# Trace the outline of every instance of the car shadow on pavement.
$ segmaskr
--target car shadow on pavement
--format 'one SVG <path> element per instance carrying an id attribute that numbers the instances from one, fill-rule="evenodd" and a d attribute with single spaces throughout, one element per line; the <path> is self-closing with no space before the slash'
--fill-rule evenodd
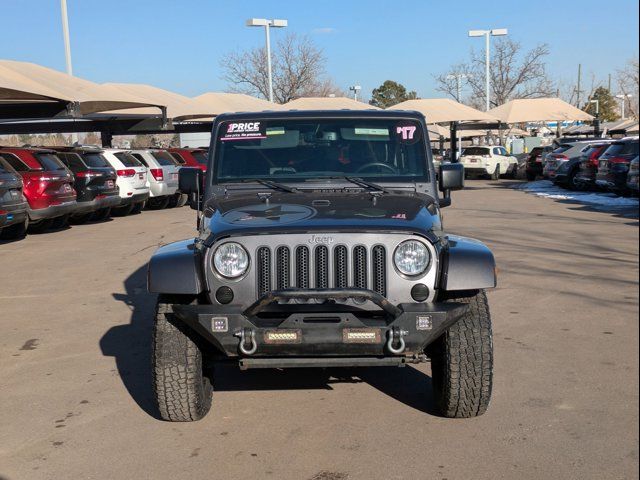
<path id="1" fill-rule="evenodd" d="M 213 373 L 214 392 L 236 391 L 287 390 L 313 389 L 334 390 L 332 385 L 340 383 L 366 383 L 382 393 L 410 407 L 433 415 L 437 415 L 432 399 L 432 382 L 429 376 L 412 366 L 398 367 L 340 368 L 262 369 L 242 371 L 234 364 L 216 364 Z M 144 412 L 156 419 L 160 418 L 153 400 L 151 380 L 151 342 L 156 296 L 148 293 L 146 289 L 146 264 L 131 274 L 124 282 L 125 293 L 113 293 L 114 299 L 125 303 L 131 310 L 130 324 L 111 327 L 99 341 L 103 356 L 114 356 L 118 373 L 129 394 Z"/>
<path id="2" fill-rule="evenodd" d="M 123 302 L 131 309 L 130 323 L 126 325 L 118 325 L 110 328 L 100 339 L 100 347 L 104 356 L 114 356 L 118 373 L 125 387 L 130 395 L 144 412 L 156 419 L 161 419 L 153 401 L 151 379 L 151 342 L 156 296 L 146 292 L 146 264 L 128 276 L 124 282 L 125 293 L 113 293 L 113 299 Z"/>

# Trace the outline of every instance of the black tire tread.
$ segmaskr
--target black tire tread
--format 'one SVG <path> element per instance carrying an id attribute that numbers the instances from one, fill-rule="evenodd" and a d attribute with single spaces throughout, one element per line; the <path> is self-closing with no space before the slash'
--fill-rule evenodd
<path id="1" fill-rule="evenodd" d="M 156 402 L 162 419 L 169 421 L 180 422 L 196 421 L 204 417 L 210 409 L 212 397 L 212 384 L 203 372 L 203 357 L 200 349 L 190 336 L 191 332 L 187 326 L 173 315 L 171 298 L 161 296 L 158 300 L 153 336 L 152 358 L 153 362 L 153 385 Z"/>
<path id="2" fill-rule="evenodd" d="M 452 301 L 469 304 L 469 311 L 445 332 L 432 346 L 430 353 L 432 361 L 433 388 L 437 407 L 442 416 L 453 418 L 468 418 L 481 415 L 486 412 L 491 399 L 493 372 L 493 350 L 491 320 L 486 294 L 482 289 L 475 296 L 452 299 Z"/>

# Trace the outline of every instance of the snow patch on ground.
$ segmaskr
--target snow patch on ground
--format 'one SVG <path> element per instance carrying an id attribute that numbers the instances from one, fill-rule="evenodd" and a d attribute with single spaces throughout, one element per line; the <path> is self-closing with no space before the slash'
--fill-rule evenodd
<path id="1" fill-rule="evenodd" d="M 568 200 L 601 207 L 621 208 L 636 207 L 640 206 L 638 198 L 627 198 L 618 196 L 612 193 L 605 193 L 570 191 L 554 185 L 551 181 L 545 180 L 528 182 L 514 188 L 542 197 L 559 200 Z"/>

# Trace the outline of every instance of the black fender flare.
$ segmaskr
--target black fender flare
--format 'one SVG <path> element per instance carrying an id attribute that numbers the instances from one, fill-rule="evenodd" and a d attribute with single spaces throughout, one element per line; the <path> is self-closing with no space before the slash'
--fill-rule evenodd
<path id="1" fill-rule="evenodd" d="M 490 249 L 480 241 L 470 238 L 448 235 L 445 244 L 442 254 L 442 266 L 440 282 L 440 288 L 444 291 L 453 291 L 476 290 L 497 287 L 497 279 L 495 258 Z"/>
<path id="2" fill-rule="evenodd" d="M 194 239 L 189 239 L 168 244 L 158 248 L 149 261 L 147 275 L 147 285 L 149 293 L 178 294 L 190 294 L 197 295 L 204 291 L 205 285 L 203 277 L 201 256 Z"/>

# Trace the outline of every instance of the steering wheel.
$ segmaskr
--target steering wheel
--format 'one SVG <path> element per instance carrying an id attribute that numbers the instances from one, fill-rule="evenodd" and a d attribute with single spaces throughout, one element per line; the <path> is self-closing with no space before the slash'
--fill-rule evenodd
<path id="1" fill-rule="evenodd" d="M 363 165 L 357 169 L 355 173 L 359 173 L 363 172 L 363 171 L 373 167 L 380 167 L 385 168 L 394 174 L 397 174 L 398 172 L 395 168 L 385 163 L 379 162 L 373 162 Z"/>

